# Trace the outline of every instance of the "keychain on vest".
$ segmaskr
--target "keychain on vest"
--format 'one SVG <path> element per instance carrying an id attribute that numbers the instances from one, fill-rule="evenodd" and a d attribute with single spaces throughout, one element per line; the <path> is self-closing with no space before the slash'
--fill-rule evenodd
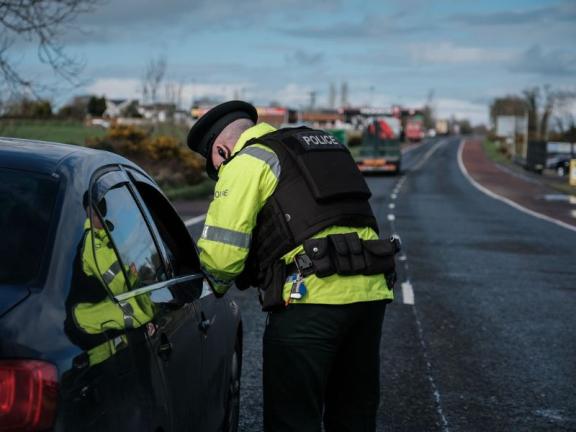
<path id="1" fill-rule="evenodd" d="M 291 276 L 292 285 L 290 292 L 290 299 L 299 300 L 303 298 L 307 294 L 307 289 L 303 280 L 303 276 L 299 273 L 295 273 L 297 274 Z"/>

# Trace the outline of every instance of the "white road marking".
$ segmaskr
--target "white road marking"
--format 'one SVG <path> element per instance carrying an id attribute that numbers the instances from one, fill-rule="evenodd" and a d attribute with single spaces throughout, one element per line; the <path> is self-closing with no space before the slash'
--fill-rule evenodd
<path id="1" fill-rule="evenodd" d="M 550 222 L 567 229 L 576 232 L 576 226 L 571 225 L 564 222 L 540 213 L 533 211 L 509 199 L 495 193 L 480 184 L 475 180 L 471 176 L 464 165 L 462 157 L 463 149 L 465 140 L 461 140 L 458 151 L 458 157 L 457 157 L 459 168 L 462 173 L 474 187 L 494 199 L 501 201 L 522 212 L 537 218 Z"/>
<path id="2" fill-rule="evenodd" d="M 397 197 L 397 195 L 395 194 L 391 194 L 391 199 L 395 200 Z"/>
<path id="3" fill-rule="evenodd" d="M 388 207 L 390 208 L 388 209 L 393 209 L 395 208 L 395 204 L 394 203 L 390 203 Z"/>
<path id="4" fill-rule="evenodd" d="M 206 214 L 202 214 L 202 215 L 197 216 L 184 221 L 185 225 L 188 227 L 204 222 L 204 221 L 206 218 Z"/>
<path id="5" fill-rule="evenodd" d="M 446 140 L 440 140 L 429 150 L 428 151 L 424 156 L 412 169 L 413 171 L 420 169 L 430 158 L 440 146 L 445 144 Z"/>
<path id="6" fill-rule="evenodd" d="M 427 372 L 427 377 L 431 387 L 436 406 L 436 411 L 441 421 L 441 430 L 444 432 L 449 432 L 448 422 L 442 408 L 442 401 L 440 393 L 432 373 L 433 369 L 431 361 L 428 352 L 428 348 L 426 344 L 421 321 L 416 306 L 412 310 L 414 315 L 418 331 L 419 341 L 421 346 L 424 359 L 425 359 Z"/>
<path id="7" fill-rule="evenodd" d="M 388 214 L 387 219 L 390 221 L 394 221 L 395 219 L 395 215 L 393 214 Z"/>
<path id="8" fill-rule="evenodd" d="M 409 280 L 401 284 L 403 301 L 404 304 L 414 305 L 415 303 L 413 288 Z"/>

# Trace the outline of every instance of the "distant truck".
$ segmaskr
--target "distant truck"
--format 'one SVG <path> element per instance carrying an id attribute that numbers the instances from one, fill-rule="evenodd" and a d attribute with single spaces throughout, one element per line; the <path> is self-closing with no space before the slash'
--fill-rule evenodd
<path id="1" fill-rule="evenodd" d="M 406 141 L 413 142 L 420 142 L 424 137 L 424 133 L 423 120 L 420 115 L 415 115 L 407 119 L 405 129 L 405 137 Z"/>
<path id="2" fill-rule="evenodd" d="M 436 134 L 439 135 L 448 135 L 449 131 L 449 125 L 448 120 L 443 119 L 439 119 L 435 121 L 435 126 Z"/>
<path id="3" fill-rule="evenodd" d="M 373 118 L 366 126 L 362 137 L 362 141 L 356 161 L 359 169 L 365 173 L 381 173 L 390 172 L 396 174 L 400 173 L 401 165 L 401 145 L 400 137 L 401 127 L 400 120 L 390 116 Z"/>

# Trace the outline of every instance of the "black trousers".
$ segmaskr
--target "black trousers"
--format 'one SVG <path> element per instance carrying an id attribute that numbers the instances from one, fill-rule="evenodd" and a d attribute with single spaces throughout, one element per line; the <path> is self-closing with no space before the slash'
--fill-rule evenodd
<path id="1" fill-rule="evenodd" d="M 379 400 L 379 389 L 380 360 L 379 351 L 382 325 L 386 304 L 385 300 L 341 305 L 317 305 L 313 304 L 289 305 L 286 309 L 269 314 L 264 336 L 263 351 L 264 431 L 269 432 L 320 432 L 323 419 L 326 432 L 373 432 Z"/>

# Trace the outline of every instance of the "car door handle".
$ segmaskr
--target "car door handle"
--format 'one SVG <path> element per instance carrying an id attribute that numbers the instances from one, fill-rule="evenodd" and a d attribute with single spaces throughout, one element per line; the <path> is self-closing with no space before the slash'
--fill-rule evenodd
<path id="1" fill-rule="evenodd" d="M 170 356 L 172 352 L 172 345 L 168 338 L 165 334 L 162 334 L 160 338 L 160 345 L 158 346 L 158 350 L 157 352 L 159 357 L 164 360 L 167 361 Z"/>

